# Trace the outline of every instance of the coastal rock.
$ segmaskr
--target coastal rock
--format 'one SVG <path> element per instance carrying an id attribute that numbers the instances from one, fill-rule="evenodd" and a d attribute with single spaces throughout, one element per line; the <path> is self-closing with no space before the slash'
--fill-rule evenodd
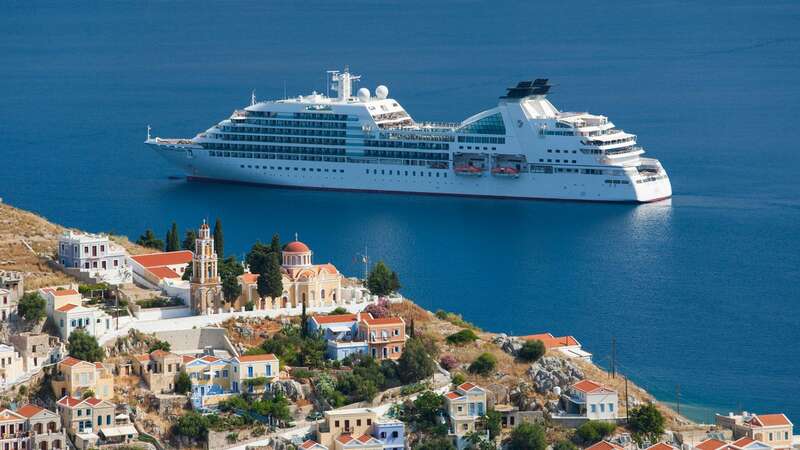
<path id="1" fill-rule="evenodd" d="M 281 380 L 273 383 L 273 390 L 282 394 L 293 401 L 296 401 L 300 399 L 305 399 L 307 396 L 306 388 L 298 382 L 294 380 Z"/>
<path id="2" fill-rule="evenodd" d="M 524 411 L 537 410 L 536 398 L 534 397 L 535 391 L 532 385 L 526 382 L 521 382 L 509 391 L 509 396 L 510 402 L 521 410 Z"/>
<path id="3" fill-rule="evenodd" d="M 493 339 L 493 343 L 499 347 L 505 352 L 514 356 L 516 356 L 521 348 L 524 342 L 522 339 L 501 333 Z"/>
<path id="4" fill-rule="evenodd" d="M 553 393 L 553 389 L 558 386 L 563 390 L 578 381 L 584 378 L 583 372 L 576 366 L 567 360 L 551 356 L 545 356 L 540 359 L 531 365 L 527 372 L 533 383 L 534 389 L 541 394 L 548 394 Z"/>

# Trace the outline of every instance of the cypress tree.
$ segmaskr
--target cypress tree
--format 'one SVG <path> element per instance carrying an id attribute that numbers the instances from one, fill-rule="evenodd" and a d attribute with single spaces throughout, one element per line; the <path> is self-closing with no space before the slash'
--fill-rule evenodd
<path id="1" fill-rule="evenodd" d="M 279 262 L 280 260 L 281 248 L 279 236 L 276 232 L 273 236 L 270 244 L 269 251 L 279 256 Z"/>
<path id="2" fill-rule="evenodd" d="M 257 283 L 257 289 L 259 294 L 262 298 L 266 297 L 279 298 L 283 292 L 282 278 L 277 254 L 271 253 L 267 259 L 264 272 L 260 273 Z"/>
<path id="3" fill-rule="evenodd" d="M 164 241 L 163 240 L 164 244 L 163 250 L 166 252 L 171 250 L 169 250 L 170 244 L 171 232 L 168 228 L 168 230 L 166 233 Z"/>
<path id="4" fill-rule="evenodd" d="M 167 233 L 166 246 L 166 251 L 170 252 L 172 251 L 176 251 L 180 250 L 180 243 L 177 225 L 173 221 L 171 228 Z"/>
<path id="5" fill-rule="evenodd" d="M 301 336 L 305 338 L 308 334 L 307 314 L 306 313 L 306 303 L 304 299 L 302 303 L 301 322 Z"/>
<path id="6" fill-rule="evenodd" d="M 195 251 L 195 240 L 197 239 L 197 235 L 193 228 L 185 231 L 185 237 L 182 243 L 182 249 L 186 250 Z"/>
<path id="7" fill-rule="evenodd" d="M 214 238 L 215 250 L 219 258 L 224 257 L 224 242 L 222 226 L 220 218 L 217 218 L 214 227 L 213 234 Z"/>

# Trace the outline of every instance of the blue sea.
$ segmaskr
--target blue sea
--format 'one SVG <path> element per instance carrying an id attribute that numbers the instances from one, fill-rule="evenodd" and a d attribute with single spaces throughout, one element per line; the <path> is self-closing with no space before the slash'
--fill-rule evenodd
<path id="1" fill-rule="evenodd" d="M 400 275 L 404 294 L 427 308 L 457 311 L 486 330 L 522 334 L 545 332 L 575 335 L 603 366 L 609 366 L 612 339 L 616 339 L 619 368 L 666 403 L 675 401 L 678 390 L 683 411 L 698 420 L 713 420 L 713 414 L 742 408 L 757 412 L 784 412 L 800 423 L 800 149 L 794 135 L 800 128 L 800 5 L 797 1 L 580 1 L 564 2 L 390 1 L 312 2 L 188 1 L 5 2 L 0 13 L 0 195 L 7 202 L 69 226 L 136 236 L 149 226 L 162 235 L 173 220 L 183 229 L 217 217 L 223 220 L 227 253 L 242 255 L 254 241 L 279 232 L 286 241 L 296 233 L 314 249 L 316 261 L 332 261 L 349 276 L 363 271 L 355 256 L 366 248 L 372 258 L 386 260 Z M 493 106 L 505 88 L 520 80 L 547 76 L 555 86 L 550 99 L 561 109 L 607 114 L 618 126 L 637 134 L 649 155 L 660 159 L 670 174 L 675 195 L 672 201 L 641 206 L 304 191 L 236 185 L 192 183 L 168 178 L 179 174 L 143 145 L 147 124 L 161 137 L 191 137 L 248 103 L 253 88 L 260 99 L 325 90 L 324 72 L 348 65 L 363 76 L 361 86 L 385 85 L 416 119 L 456 121 Z"/>

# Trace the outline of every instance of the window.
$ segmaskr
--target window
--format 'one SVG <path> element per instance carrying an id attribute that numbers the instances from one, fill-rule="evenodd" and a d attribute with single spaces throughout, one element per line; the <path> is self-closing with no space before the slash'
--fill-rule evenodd
<path id="1" fill-rule="evenodd" d="M 609 412 L 613 412 L 614 410 L 614 405 L 613 403 L 609 403 L 608 406 Z"/>
<path id="2" fill-rule="evenodd" d="M 600 407 L 600 412 L 605 412 L 605 404 L 602 404 L 601 402 Z"/>
<path id="3" fill-rule="evenodd" d="M 591 406 L 591 411 L 592 413 L 596 413 L 596 406 L 597 405 L 593 404 Z"/>
<path id="4" fill-rule="evenodd" d="M 248 368 L 247 366 L 247 371 L 248 377 L 253 377 L 253 368 L 254 367 L 250 366 Z"/>

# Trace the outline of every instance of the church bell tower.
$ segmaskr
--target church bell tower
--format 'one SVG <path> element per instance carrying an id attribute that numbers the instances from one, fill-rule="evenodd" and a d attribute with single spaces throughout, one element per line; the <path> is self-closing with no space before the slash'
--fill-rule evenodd
<path id="1" fill-rule="evenodd" d="M 199 230 L 198 237 L 195 241 L 195 250 L 192 263 L 192 278 L 190 284 L 191 305 L 192 311 L 196 314 L 207 314 L 221 312 L 223 300 L 221 285 L 221 281 L 218 274 L 218 256 L 215 251 L 214 242 L 208 224 L 204 221 Z"/>

